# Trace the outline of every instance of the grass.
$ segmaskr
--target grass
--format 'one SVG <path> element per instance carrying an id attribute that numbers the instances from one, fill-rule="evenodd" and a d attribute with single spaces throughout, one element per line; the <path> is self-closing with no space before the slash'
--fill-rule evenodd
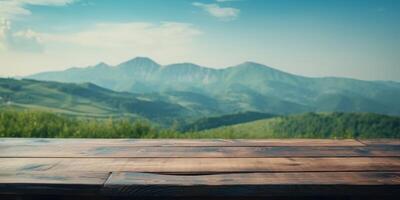
<path id="1" fill-rule="evenodd" d="M 60 114 L 31 110 L 25 110 L 21 108 L 18 110 L 3 109 L 0 113 L 0 137 L 38 137 L 61 138 L 190 138 L 196 139 L 205 138 L 238 139 L 287 138 L 335 138 L 339 139 L 356 138 L 400 138 L 400 117 L 395 117 L 366 113 L 310 113 L 292 116 L 278 117 L 201 131 L 187 132 L 178 132 L 179 124 L 175 124 L 168 128 L 162 128 L 144 120 L 140 120 L 130 117 L 112 117 L 104 118 L 82 117 L 73 117 Z"/>

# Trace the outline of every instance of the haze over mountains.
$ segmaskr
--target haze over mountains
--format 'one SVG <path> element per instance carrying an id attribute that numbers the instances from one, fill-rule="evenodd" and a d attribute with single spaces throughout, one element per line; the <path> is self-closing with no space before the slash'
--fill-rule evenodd
<path id="1" fill-rule="evenodd" d="M 278 114 L 287 114 L 309 112 L 329 112 L 333 111 L 348 112 L 369 112 L 396 115 L 400 115 L 400 83 L 385 81 L 367 81 L 344 78 L 329 77 L 325 78 L 312 78 L 300 76 L 280 71 L 264 65 L 252 62 L 247 62 L 223 69 L 216 69 L 204 67 L 190 63 L 184 63 L 162 66 L 148 58 L 138 57 L 115 66 L 110 66 L 104 63 L 85 68 L 72 68 L 62 71 L 40 73 L 25 78 L 41 80 L 80 83 L 90 82 L 99 86 L 116 91 L 136 93 L 142 98 L 177 104 L 200 116 L 217 115 L 248 111 L 253 111 Z"/>

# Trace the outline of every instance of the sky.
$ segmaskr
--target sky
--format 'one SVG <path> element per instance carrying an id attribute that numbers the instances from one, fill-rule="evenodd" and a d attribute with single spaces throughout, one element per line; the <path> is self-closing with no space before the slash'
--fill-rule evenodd
<path id="1" fill-rule="evenodd" d="M 348 77 L 366 80 L 387 80 L 400 81 L 400 0 L 145 0 L 0 0 L 0 77 L 22 76 L 45 71 L 63 70 L 72 67 L 84 67 L 103 62 L 114 65 L 138 56 L 150 57 L 157 62 L 164 65 L 173 63 L 190 62 L 214 68 L 222 68 L 239 64 L 248 61 L 258 62 L 274 68 L 296 74 L 313 77 L 332 76 Z"/>

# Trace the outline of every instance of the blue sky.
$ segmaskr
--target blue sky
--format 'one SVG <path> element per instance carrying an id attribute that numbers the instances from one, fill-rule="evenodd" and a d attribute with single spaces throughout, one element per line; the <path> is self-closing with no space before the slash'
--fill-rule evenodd
<path id="1" fill-rule="evenodd" d="M 145 0 L 0 0 L 0 76 L 26 75 L 42 71 L 55 70 L 93 65 L 102 61 L 114 65 L 137 56 L 147 56 L 162 64 L 181 62 L 192 62 L 202 65 L 218 68 L 226 67 L 248 61 L 259 62 L 292 73 L 308 76 L 340 76 L 371 80 L 393 80 L 400 81 L 400 37 L 400 1 L 396 0 Z"/>

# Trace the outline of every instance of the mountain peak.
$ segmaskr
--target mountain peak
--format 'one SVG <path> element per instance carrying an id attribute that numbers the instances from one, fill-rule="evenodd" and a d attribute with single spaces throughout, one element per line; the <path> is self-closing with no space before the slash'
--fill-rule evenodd
<path id="1" fill-rule="evenodd" d="M 136 73 L 137 74 L 148 74 L 152 72 L 156 71 L 161 68 L 161 65 L 160 65 L 151 59 L 146 57 L 137 57 L 122 63 L 117 66 L 117 69 L 123 70 L 121 71 L 126 74 L 131 74 L 131 75 Z"/>
<path id="2" fill-rule="evenodd" d="M 196 68 L 202 68 L 201 66 L 196 64 L 187 62 L 182 62 L 184 63 L 177 63 L 164 66 L 167 68 L 172 67 L 178 67 L 185 68 L 183 67 Z"/>
<path id="3" fill-rule="evenodd" d="M 243 67 L 245 68 L 249 68 L 264 69 L 264 70 L 266 69 L 273 72 L 281 73 L 286 74 L 291 74 L 286 72 L 285 72 L 276 68 L 275 68 L 262 64 L 250 61 L 245 61 L 247 62 L 243 62 L 243 63 L 233 67 L 239 67 L 239 68 Z"/>
<path id="4" fill-rule="evenodd" d="M 147 57 L 136 57 L 134 58 L 129 60 L 125 62 L 120 64 L 121 65 L 125 63 L 128 63 L 133 64 L 131 63 L 140 64 L 145 64 L 160 65 L 151 59 Z"/>
<path id="5" fill-rule="evenodd" d="M 244 62 L 238 65 L 239 66 L 256 66 L 267 67 L 267 66 L 262 64 L 251 61 L 247 61 L 245 62 Z"/>
<path id="6" fill-rule="evenodd" d="M 97 64 L 93 67 L 98 68 L 104 68 L 109 67 L 109 65 L 103 62 L 101 62 Z"/>
<path id="7" fill-rule="evenodd" d="M 161 68 L 161 65 L 160 65 L 151 59 L 146 57 L 137 57 L 122 63 L 117 66 L 118 67 L 124 70 L 128 70 L 130 72 L 135 69 L 147 70 L 151 70 L 152 71 Z"/>

